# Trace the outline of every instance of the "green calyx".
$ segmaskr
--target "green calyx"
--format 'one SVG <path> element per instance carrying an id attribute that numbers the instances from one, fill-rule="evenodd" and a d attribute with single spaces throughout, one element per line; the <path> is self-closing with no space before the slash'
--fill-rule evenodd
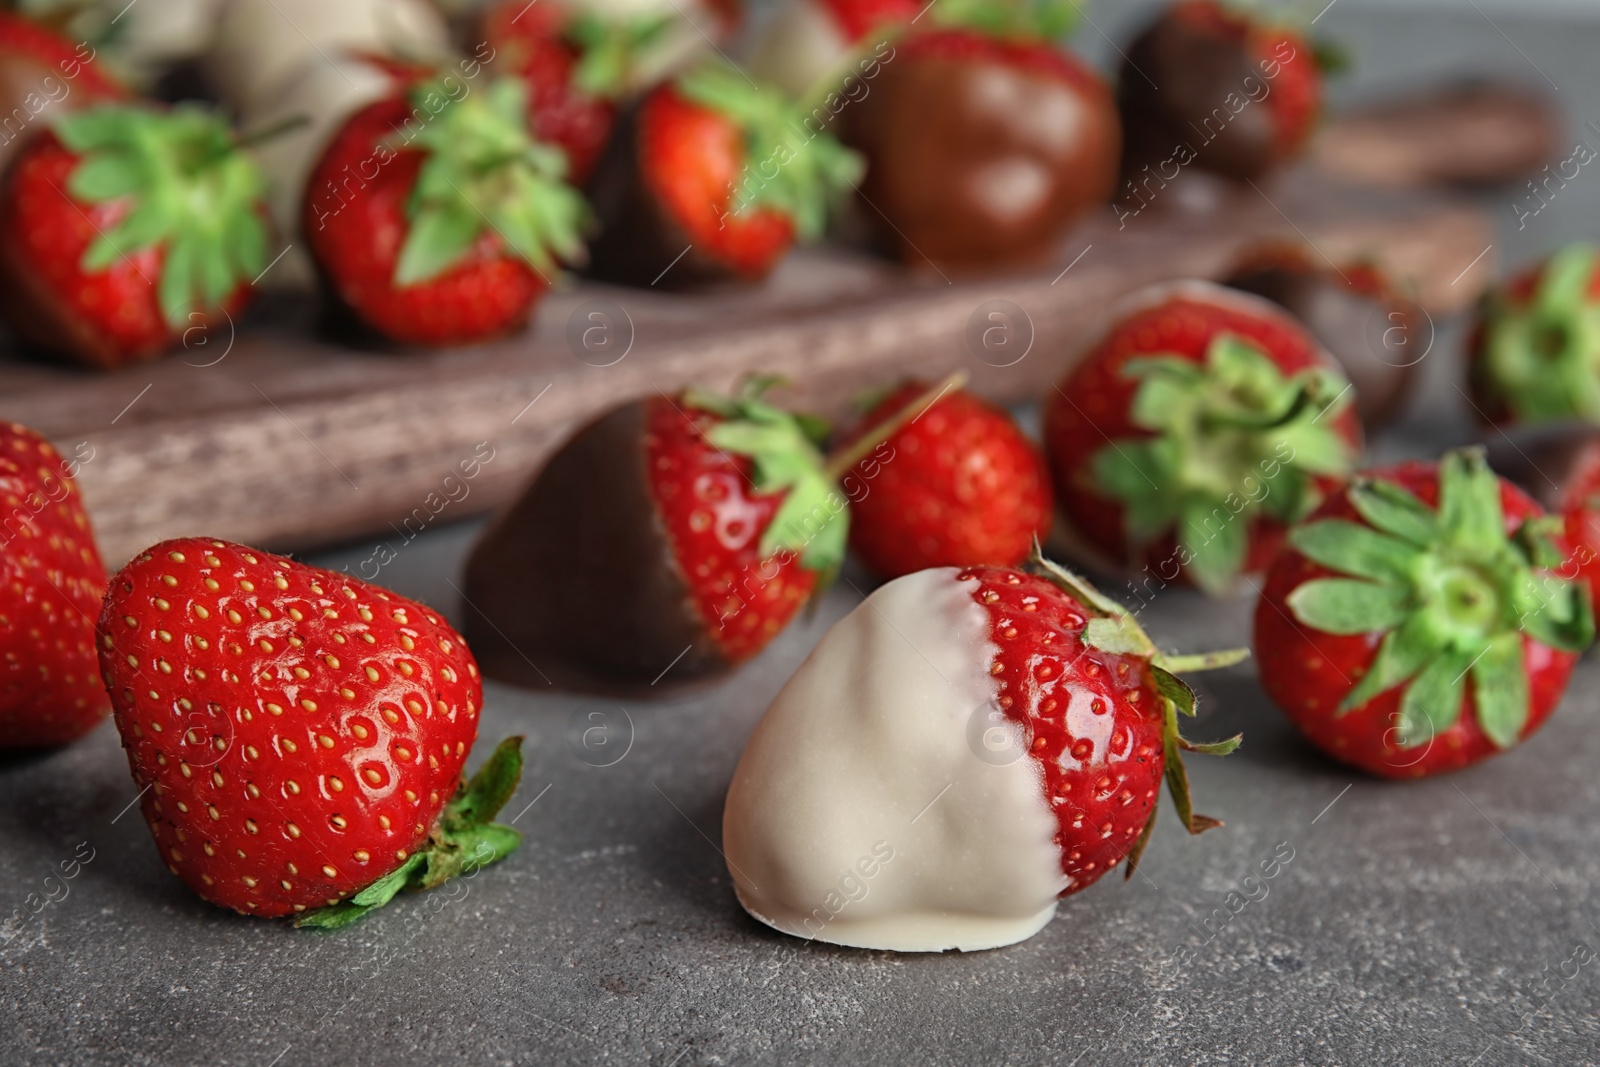
<path id="1" fill-rule="evenodd" d="M 557 271 L 557 261 L 574 262 L 583 255 L 582 232 L 590 217 L 582 196 L 565 182 L 566 160 L 563 150 L 534 140 L 527 130 L 528 85 L 519 78 L 503 78 L 446 105 L 413 135 L 389 145 L 427 151 L 408 205 L 410 228 L 396 266 L 394 283 L 401 287 L 425 283 L 459 263 L 486 232 L 496 234 L 509 252 L 546 276 Z M 434 95 L 431 87 L 418 90 L 419 100 Z"/>
<path id="2" fill-rule="evenodd" d="M 490 821 L 517 790 L 522 771 L 521 736 L 503 740 L 470 781 L 464 782 L 442 813 L 429 839 L 398 868 L 341 903 L 305 912 L 295 919 L 294 926 L 334 929 L 350 925 L 388 902 L 402 890 L 429 890 L 451 879 L 469 875 L 510 855 L 521 843 L 521 834 L 513 828 Z"/>
<path id="3" fill-rule="evenodd" d="M 249 284 L 266 267 L 268 238 L 264 217 L 265 180 L 258 166 L 239 147 L 234 133 L 218 115 L 195 107 L 180 106 L 164 111 L 116 103 L 64 114 L 55 120 L 52 128 L 65 147 L 82 157 L 69 178 L 67 191 L 76 199 L 93 206 L 126 199 L 131 207 L 116 225 L 99 235 L 82 256 L 79 268 L 90 273 L 105 271 L 123 258 L 148 248 L 164 245 L 165 254 L 156 294 L 166 324 L 176 331 L 188 327 L 192 314 L 216 311 L 239 286 Z"/>
<path id="4" fill-rule="evenodd" d="M 1600 253 L 1593 245 L 1572 245 L 1557 253 L 1547 264 L 1533 296 L 1525 306 L 1513 307 L 1496 293 L 1486 299 L 1483 370 L 1490 392 L 1502 398 L 1513 416 L 1522 421 L 1550 421 L 1574 417 L 1600 422 L 1600 303 L 1589 295 Z"/>
<path id="5" fill-rule="evenodd" d="M 1457 722 L 1470 674 L 1478 725 L 1498 748 L 1515 745 L 1528 719 L 1530 698 L 1524 662 L 1524 637 L 1563 651 L 1580 652 L 1594 640 L 1595 624 L 1586 583 L 1562 580 L 1543 571 L 1562 563 L 1562 555 L 1547 538 L 1548 519 L 1531 519 L 1513 536 L 1506 535 L 1499 483 L 1478 448 L 1446 454 L 1439 467 L 1439 507 L 1431 509 L 1405 488 L 1380 479 L 1358 478 L 1345 492 L 1366 525 L 1332 518 L 1292 529 L 1288 542 L 1307 559 L 1349 577 L 1317 578 L 1299 585 L 1286 600 L 1295 617 L 1306 626 L 1335 635 L 1384 634 L 1373 664 L 1339 704 L 1340 715 L 1402 685 L 1398 728 L 1401 747 L 1418 747 Z"/>
<path id="6" fill-rule="evenodd" d="M 1319 367 L 1288 375 L 1259 348 L 1235 336 L 1222 334 L 1212 342 L 1202 363 L 1160 353 L 1130 361 L 1123 372 L 1140 381 L 1132 406 L 1131 422 L 1155 436 L 1114 442 L 1093 456 L 1091 474 L 1101 491 L 1124 504 L 1126 533 L 1135 545 L 1143 546 L 1170 532 L 1177 536 L 1180 564 L 1203 590 L 1215 596 L 1228 592 L 1245 565 L 1252 521 L 1263 515 L 1288 524 L 1305 517 L 1318 503 L 1317 476 L 1346 476 L 1355 461 L 1350 444 L 1332 425 L 1350 403 L 1348 383 L 1332 370 Z"/>
<path id="7" fill-rule="evenodd" d="M 1073 0 L 941 0 L 928 12 L 937 25 L 974 29 L 994 37 L 1054 41 L 1065 37 L 1073 31 L 1078 21 L 1079 11 Z"/>
<path id="8" fill-rule="evenodd" d="M 743 132 L 746 164 L 736 187 L 731 190 L 731 214 L 736 217 L 758 207 L 770 208 L 791 219 L 799 236 L 810 241 L 823 235 L 831 209 L 862 177 L 866 168 L 862 157 L 821 128 L 814 128 L 812 114 L 778 91 L 754 85 L 736 69 L 720 63 L 704 63 L 681 75 L 675 87 L 686 100 L 718 112 Z"/>
<path id="9" fill-rule="evenodd" d="M 848 537 L 849 513 L 819 445 L 828 432 L 822 421 L 788 412 L 767 403 L 761 396 L 779 381 L 769 377 L 751 377 L 732 399 L 692 388 L 684 394 L 685 406 L 716 414 L 721 420 L 705 430 L 705 439 L 719 450 L 751 458 L 753 485 L 760 494 L 785 494 L 757 546 L 764 560 L 783 550 L 797 555 L 802 566 L 832 578 L 843 564 Z"/>
<path id="10" fill-rule="evenodd" d="M 1158 649 L 1125 606 L 1099 592 L 1088 581 L 1044 557 L 1036 539 L 1027 570 L 1051 582 L 1081 604 L 1091 615 L 1082 636 L 1086 645 L 1108 653 L 1133 656 L 1147 661 L 1164 706 L 1164 760 L 1166 784 L 1178 816 L 1189 833 L 1196 834 L 1224 825 L 1220 820 L 1194 812 L 1183 751 L 1222 756 L 1232 753 L 1242 742 L 1242 735 L 1211 743 L 1193 743 L 1180 734 L 1178 715 L 1196 716 L 1196 695 L 1180 677 L 1180 673 L 1219 669 L 1237 664 L 1250 656 L 1247 648 L 1199 655 L 1181 656 L 1167 654 Z M 1154 810 L 1129 854 L 1125 876 L 1131 878 L 1153 831 L 1156 814 Z"/>
<path id="11" fill-rule="evenodd" d="M 641 55 L 661 41 L 675 20 L 672 15 L 643 15 L 631 18 L 609 18 L 586 10 L 572 19 L 565 29 L 564 36 L 578 50 L 579 60 L 573 72 L 573 83 L 585 93 L 608 100 L 620 99 L 628 92 L 641 59 Z"/>

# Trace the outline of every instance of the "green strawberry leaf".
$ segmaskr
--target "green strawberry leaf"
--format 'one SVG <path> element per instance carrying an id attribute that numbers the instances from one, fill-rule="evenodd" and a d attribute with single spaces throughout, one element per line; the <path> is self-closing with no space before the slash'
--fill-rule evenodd
<path id="1" fill-rule="evenodd" d="M 1408 490 L 1394 483 L 1381 480 L 1359 479 L 1347 491 L 1348 498 L 1359 514 L 1376 529 L 1399 538 L 1419 547 L 1430 546 L 1440 536 L 1436 514 Z"/>
<path id="2" fill-rule="evenodd" d="M 410 226 L 396 266 L 394 282 L 400 288 L 428 283 L 462 262 L 486 233 L 497 237 L 505 253 L 523 261 L 542 274 L 555 271 L 558 261 L 575 262 L 582 257 L 582 235 L 591 218 L 582 196 L 565 181 L 567 165 L 563 151 L 532 139 L 526 119 L 528 85 L 521 78 L 502 78 L 447 105 L 408 142 L 398 138 L 389 146 L 426 152 L 408 203 Z M 414 91 L 420 100 L 436 90 L 426 84 Z"/>
<path id="3" fill-rule="evenodd" d="M 1407 617 L 1413 601 L 1411 590 L 1405 586 L 1336 578 L 1320 578 L 1303 583 L 1288 595 L 1287 602 L 1296 619 L 1307 626 L 1335 635 L 1355 635 L 1387 630 L 1397 625 Z"/>
<path id="4" fill-rule="evenodd" d="M 1523 639 L 1517 633 L 1504 633 L 1495 638 L 1472 664 L 1471 671 L 1478 721 L 1484 732 L 1497 747 L 1505 749 L 1516 745 L 1528 719 L 1530 698 L 1528 680 L 1525 669 Z"/>
<path id="5" fill-rule="evenodd" d="M 1421 670 L 1435 653 L 1438 642 L 1430 616 L 1422 613 L 1414 613 L 1385 635 L 1374 658 L 1367 671 L 1344 697 L 1337 710 L 1341 715 L 1363 706 L 1373 698 L 1408 680 Z"/>
<path id="6" fill-rule="evenodd" d="M 302 913 L 294 919 L 294 926 L 337 930 L 388 904 L 401 890 L 424 891 L 506 858 L 521 844 L 521 834 L 510 827 L 489 822 L 515 792 L 522 772 L 521 736 L 502 741 L 475 775 L 463 782 L 439 818 L 426 844 L 410 855 L 401 866 L 340 903 Z"/>
<path id="7" fill-rule="evenodd" d="M 1439 522 L 1444 540 L 1454 547 L 1470 551 L 1489 551 L 1505 543 L 1504 519 L 1501 506 L 1499 480 L 1489 468 L 1485 454 L 1481 448 L 1453 450 L 1439 462 Z"/>
<path id="8" fill-rule="evenodd" d="M 1402 695 L 1399 712 L 1399 738 L 1402 748 L 1412 748 L 1427 743 L 1437 734 L 1453 725 L 1460 715 L 1465 685 L 1464 679 L 1472 664 L 1472 657 L 1454 650 L 1445 650 L 1437 655 L 1410 682 Z"/>
<path id="9" fill-rule="evenodd" d="M 1407 581 L 1419 552 L 1417 547 L 1362 525 L 1344 520 L 1325 520 L 1293 528 L 1288 535 L 1289 543 L 1308 559 L 1334 570 L 1380 582 Z"/>
<path id="10" fill-rule="evenodd" d="M 1188 571 L 1202 591 L 1214 596 L 1226 595 L 1243 569 L 1249 545 L 1248 520 L 1241 514 L 1234 514 L 1224 506 L 1208 507 L 1209 501 L 1201 500 L 1186 506 L 1180 530 L 1180 542 L 1189 554 Z"/>

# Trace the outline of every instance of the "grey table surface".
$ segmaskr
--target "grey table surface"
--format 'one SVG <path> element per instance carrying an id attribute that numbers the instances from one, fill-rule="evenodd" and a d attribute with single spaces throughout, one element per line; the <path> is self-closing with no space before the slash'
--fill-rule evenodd
<path id="1" fill-rule="evenodd" d="M 0 942 L 0 1063 L 186 1064 L 607 1063 L 678 1065 L 750 1063 L 1585 1064 L 1600 1062 L 1600 967 L 1587 965 L 1600 941 L 1594 886 L 1600 873 L 1600 736 L 1591 725 L 1600 699 L 1600 660 L 1582 664 L 1560 713 L 1518 751 L 1456 776 L 1405 785 L 1369 780 L 1309 750 L 1265 699 L 1248 665 L 1202 679 L 1202 736 L 1244 731 L 1247 744 L 1229 760 L 1191 760 L 1196 796 L 1227 828 L 1190 840 L 1168 818 L 1157 831 L 1140 878 L 1111 878 L 1064 902 L 1056 921 L 1026 944 L 981 954 L 899 955 L 812 945 L 767 931 L 738 910 L 717 845 L 724 789 L 746 736 L 775 692 L 827 626 L 858 603 L 868 579 L 851 573 L 819 610 L 731 680 L 707 691 L 646 705 L 488 686 L 481 737 L 526 733 L 530 762 L 508 813 L 527 836 L 523 850 L 449 898 L 407 897 L 350 930 L 327 936 L 234 916 L 200 902 L 166 871 L 150 843 L 112 727 L 49 756 L 0 760 L 0 919 L 25 904 L 59 862 L 93 854 L 60 898 Z M 1600 22 L 1389 14 L 1336 3 L 1319 23 L 1363 56 L 1363 74 L 1340 92 L 1353 97 L 1462 72 L 1497 72 L 1551 88 L 1581 129 L 1586 107 L 1600 117 Z M 1473 435 L 1456 383 L 1459 324 L 1443 324 L 1407 430 L 1377 442 L 1380 455 L 1425 454 Z M 379 580 L 460 620 L 457 577 L 476 525 L 433 530 L 400 549 Z M 1594 232 L 1600 182 L 1586 172 L 1519 231 L 1510 190 L 1495 200 L 1506 226 L 1495 253 L 1510 263 Z M 1244 641 L 1251 605 L 1168 590 L 1144 616 L 1163 644 L 1196 649 Z M 1219 924 L 1247 874 L 1285 847 L 1294 857 L 1261 897 Z M 373 550 L 365 543 L 312 561 L 355 569 Z M 1096 22 L 1113 35 L 1130 12 L 1102 3 Z"/>

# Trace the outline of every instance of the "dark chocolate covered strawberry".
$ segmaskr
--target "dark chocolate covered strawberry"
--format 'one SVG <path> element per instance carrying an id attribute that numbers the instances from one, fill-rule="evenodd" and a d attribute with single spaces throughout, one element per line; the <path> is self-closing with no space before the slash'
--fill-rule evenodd
<path id="1" fill-rule="evenodd" d="M 1548 422 L 1574 418 L 1600 423 L 1600 268 L 1600 250 L 1586 243 L 1568 247 L 1484 297 L 1469 352 L 1471 393 L 1479 415 L 1493 423 Z"/>
<path id="2" fill-rule="evenodd" d="M 624 118 L 588 192 L 600 222 L 600 234 L 592 244 L 589 273 L 607 281 L 678 289 L 722 281 L 757 281 L 768 275 L 796 240 L 820 237 L 834 202 L 861 177 L 861 162 L 779 91 L 758 87 L 733 68 L 708 62 L 651 93 Z"/>
<path id="3" fill-rule="evenodd" d="M 168 111 L 134 105 L 106 104 L 61 115 L 14 160 L 0 191 L 0 309 L 19 334 L 41 350 L 105 369 L 156 358 L 190 331 L 222 322 L 242 307 L 269 258 L 263 176 L 219 116 L 185 105 Z"/>
<path id="4" fill-rule="evenodd" d="M 1493 475 L 1479 451 L 1463 449 L 1434 464 L 1413 462 L 1359 476 L 1289 534 L 1288 546 L 1270 569 L 1255 615 L 1254 647 L 1264 688 L 1315 744 L 1336 758 L 1385 777 L 1416 777 L 1460 768 L 1517 745 L 1540 727 L 1559 703 L 1578 654 L 1594 640 L 1594 622 L 1588 586 L 1558 573 L 1568 552 L 1559 519 L 1552 522 L 1528 496 Z"/>
<path id="5" fill-rule="evenodd" d="M 1114 185 L 1122 134 L 1110 91 L 1087 66 L 1040 35 L 1012 26 L 1006 32 L 969 26 L 918 28 L 895 40 L 868 92 L 840 112 L 841 136 L 865 155 L 869 168 L 861 190 L 870 208 L 862 213 L 881 228 L 881 241 L 909 263 L 958 268 L 1028 263 L 1048 258 L 1071 223 L 1109 199 Z"/>
<path id="6" fill-rule="evenodd" d="M 1361 449 L 1361 432 L 1349 386 L 1331 358 L 1284 310 L 1262 299 L 1205 283 L 1188 282 L 1154 288 L 1135 296 L 1047 399 L 1044 438 L 1063 515 L 1089 543 L 1117 561 L 1142 562 L 1163 584 L 1183 576 L 1215 596 L 1229 592 L 1240 574 L 1264 569 L 1281 544 L 1285 528 L 1308 514 L 1353 467 Z"/>
<path id="7" fill-rule="evenodd" d="M 1218 0 L 1180 0 L 1167 6 L 1127 48 L 1118 83 L 1118 103 L 1126 136 L 1123 196 L 1146 191 L 1146 180 L 1170 181 L 1190 165 L 1240 181 L 1256 178 L 1300 154 L 1313 131 L 1321 107 L 1322 77 L 1312 45 L 1295 28 L 1272 21 L 1261 8 Z"/>
<path id="8" fill-rule="evenodd" d="M 1274 245 L 1250 251 L 1223 284 L 1274 301 L 1295 315 L 1338 362 L 1352 384 L 1358 411 L 1368 429 L 1394 421 L 1408 399 L 1416 371 L 1431 341 L 1425 314 L 1414 302 L 1404 297 L 1380 268 L 1369 260 L 1335 266 L 1320 261 L 1299 245 Z"/>
<path id="9" fill-rule="evenodd" d="M 752 389 L 732 400 L 692 391 L 674 396 L 658 395 L 613 409 L 580 430 L 555 453 L 519 500 L 493 523 L 473 550 L 466 570 L 467 631 L 487 674 L 524 685 L 558 682 L 599 689 L 645 689 L 669 674 L 673 683 L 719 675 L 759 651 L 791 620 L 824 576 L 842 563 L 849 523 L 845 505 L 803 420 L 770 406 Z"/>

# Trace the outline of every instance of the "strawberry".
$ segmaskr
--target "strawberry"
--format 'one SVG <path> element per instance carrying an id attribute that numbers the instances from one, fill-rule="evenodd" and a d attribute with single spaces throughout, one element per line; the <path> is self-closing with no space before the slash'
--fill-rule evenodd
<path id="1" fill-rule="evenodd" d="M 1594 246 L 1581 244 L 1568 247 L 1484 297 L 1471 341 L 1469 377 L 1473 401 L 1480 417 L 1491 423 L 1546 422 L 1570 418 L 1600 421 L 1600 270 L 1600 253 Z"/>
<path id="2" fill-rule="evenodd" d="M 1418 777 L 1464 767 L 1517 744 L 1538 729 L 1557 706 L 1577 657 L 1595 636 L 1591 600 L 1586 586 L 1551 573 L 1565 556 L 1558 530 L 1529 497 L 1491 473 L 1480 449 L 1451 452 L 1438 465 L 1414 462 L 1365 474 L 1328 499 L 1304 524 L 1295 528 L 1268 576 L 1255 613 L 1254 645 L 1264 688 L 1312 742 L 1337 759 L 1384 777 Z"/>
<path id="3" fill-rule="evenodd" d="M 106 575 L 70 465 L 41 436 L 16 423 L 0 423 L 0 538 L 0 688 L 0 750 L 62 745 L 88 733 L 110 713 L 94 658 L 93 618 L 106 587 Z"/>
<path id="4" fill-rule="evenodd" d="M 338 304 L 368 328 L 402 344 L 445 345 L 480 341 L 520 329 L 549 285 L 558 260 L 570 262 L 581 256 L 580 232 L 587 215 L 581 196 L 564 182 L 565 154 L 530 137 L 525 127 L 530 88 L 521 78 L 501 78 L 454 100 L 427 82 L 362 108 L 341 127 L 313 169 L 304 206 L 304 230 L 325 285 Z"/>
<path id="5" fill-rule="evenodd" d="M 263 180 L 257 166 L 238 148 L 233 134 L 219 118 L 188 105 L 164 111 L 131 105 L 105 104 L 60 116 L 14 160 L 0 191 L 0 309 L 14 328 L 33 345 L 73 360 L 107 369 L 155 358 L 191 330 L 204 328 L 239 311 L 249 296 L 252 281 L 268 263 Z"/>
<path id="6" fill-rule="evenodd" d="M 1274 243 L 1251 250 L 1222 284 L 1272 300 L 1295 315 L 1337 361 L 1355 388 L 1353 393 L 1363 425 L 1369 429 L 1394 421 L 1409 397 L 1418 367 L 1430 340 L 1422 334 L 1421 310 L 1402 295 L 1379 266 L 1367 260 L 1335 266 L 1313 259 L 1309 250 L 1297 244 Z"/>
<path id="7" fill-rule="evenodd" d="M 861 162 L 778 91 L 756 87 L 734 68 L 704 63 L 650 94 L 622 123 L 590 191 L 602 230 L 592 249 L 591 274 L 608 281 L 679 288 L 726 280 L 757 281 L 767 276 L 797 237 L 811 239 L 822 235 L 831 203 L 861 176 Z"/>
<path id="8" fill-rule="evenodd" d="M 519 500 L 486 531 L 470 557 L 466 571 L 467 631 L 490 676 L 528 684 L 544 683 L 546 669 L 579 686 L 645 688 L 670 669 L 675 680 L 688 681 L 721 673 L 758 653 L 813 594 L 820 575 L 836 570 L 844 554 L 848 516 L 803 421 L 759 400 L 759 382 L 733 401 L 695 390 L 673 397 L 660 395 L 613 409 L 580 430 L 556 452 Z"/>
<path id="9" fill-rule="evenodd" d="M 145 815 L 163 860 L 204 900 L 251 916 L 300 915 L 302 924 L 339 926 L 386 902 L 404 887 L 425 888 L 508 855 L 520 840 L 516 831 L 487 822 L 514 790 L 520 770 L 519 738 L 506 743 L 459 794 L 461 772 L 477 734 L 482 685 L 474 658 L 454 629 L 423 605 L 351 578 L 228 542 L 191 538 L 163 542 L 144 552 L 113 578 L 98 625 L 101 668 Z"/>
<path id="10" fill-rule="evenodd" d="M 1100 551 L 1130 563 L 1141 555 L 1163 584 L 1183 575 L 1212 595 L 1225 595 L 1241 573 L 1263 570 L 1280 546 L 1286 526 L 1303 518 L 1350 469 L 1361 448 L 1361 432 L 1349 388 L 1334 362 L 1301 326 L 1272 303 L 1208 284 L 1191 282 L 1153 288 L 1135 296 L 1063 380 L 1047 405 L 1044 434 L 1059 501 L 1077 531 Z"/>
<path id="11" fill-rule="evenodd" d="M 1118 104 L 1128 136 L 1122 171 L 1128 178 L 1122 194 L 1156 191 L 1176 176 L 1176 168 L 1191 165 L 1241 181 L 1254 178 L 1300 155 L 1316 126 L 1323 94 L 1320 60 L 1311 43 L 1296 28 L 1265 18 L 1262 9 L 1218 0 L 1180 0 L 1166 7 L 1127 49 L 1119 81 Z"/>
<path id="12" fill-rule="evenodd" d="M 1173 672 L 1228 666 L 1247 652 L 1178 658 L 1158 652 L 1130 613 L 1074 575 L 1038 557 L 1025 568 L 986 567 L 929 569 L 891 581 L 832 629 L 780 693 L 752 736 L 734 775 L 725 806 L 723 843 L 736 890 L 750 914 L 785 932 L 848 945 L 894 950 L 978 949 L 1022 940 L 1049 921 L 1059 897 L 1083 890 L 1126 859 L 1130 876 L 1153 830 L 1158 792 L 1165 777 L 1180 819 L 1192 834 L 1222 825 L 1192 810 L 1182 750 L 1227 754 L 1240 740 L 1194 745 L 1178 735 L 1178 714 L 1194 714 L 1194 694 Z M 888 884 L 837 906 L 829 901 L 841 869 Z M 888 870 L 878 874 L 855 860 L 870 854 Z"/>
<path id="13" fill-rule="evenodd" d="M 911 381 L 888 394 L 864 416 L 857 438 L 874 429 L 889 436 L 842 480 L 852 505 L 851 546 L 873 571 L 890 578 L 937 566 L 1013 565 L 1025 559 L 1034 540 L 1048 535 L 1052 513 L 1049 473 L 1040 454 L 1007 413 L 958 388 L 922 410 L 909 410 L 909 421 L 896 429 L 888 423 L 927 391 L 927 385 Z"/>
<path id="14" fill-rule="evenodd" d="M 882 242 L 909 263 L 962 268 L 1029 263 L 1054 255 L 1067 228 L 1093 208 L 1108 202 L 1115 180 L 1122 137 L 1110 90 L 1084 63 L 1030 31 L 984 26 L 916 29 L 897 39 L 868 90 L 840 110 L 841 138 L 864 153 L 869 166 L 862 193 Z"/>

